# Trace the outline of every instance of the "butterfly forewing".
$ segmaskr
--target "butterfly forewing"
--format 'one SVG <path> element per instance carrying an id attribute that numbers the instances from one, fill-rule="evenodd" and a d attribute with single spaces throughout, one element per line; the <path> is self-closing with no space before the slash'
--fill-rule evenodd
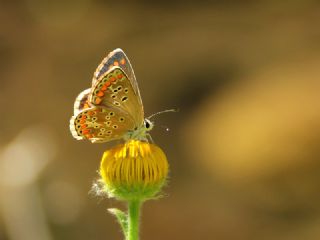
<path id="1" fill-rule="evenodd" d="M 128 78 L 131 83 L 132 86 L 135 93 L 138 97 L 139 98 L 138 100 L 142 106 L 142 102 L 138 86 L 134 72 L 129 60 L 123 51 L 119 48 L 113 51 L 105 58 L 103 60 L 97 68 L 95 72 L 93 77 L 92 86 L 95 86 L 97 82 L 100 78 L 103 75 L 114 66 L 119 66 L 124 71 Z"/>
<path id="2" fill-rule="evenodd" d="M 83 139 L 87 139 L 93 142 L 105 142 L 110 141 L 121 138 L 130 130 L 134 128 L 134 122 L 130 116 L 130 115 L 118 108 L 114 108 L 110 109 L 102 107 L 94 107 L 85 109 L 71 119 L 70 125 L 71 131 L 74 137 L 79 140 Z"/>
<path id="3" fill-rule="evenodd" d="M 89 100 L 93 105 L 100 106 L 112 109 L 115 108 L 119 108 L 130 115 L 134 121 L 135 127 L 139 127 L 143 124 L 144 116 L 143 108 L 139 100 L 140 98 L 136 94 L 131 83 L 122 68 L 114 66 L 102 75 L 101 75 L 99 80 L 93 88 L 89 98 Z"/>

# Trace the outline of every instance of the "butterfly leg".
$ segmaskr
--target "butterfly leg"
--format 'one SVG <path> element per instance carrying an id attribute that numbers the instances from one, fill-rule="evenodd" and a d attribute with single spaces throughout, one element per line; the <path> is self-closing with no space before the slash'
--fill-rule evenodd
<path id="1" fill-rule="evenodd" d="M 148 142 L 148 137 L 150 141 L 152 143 L 154 143 L 154 142 L 150 134 L 146 134 L 146 138 Z"/>

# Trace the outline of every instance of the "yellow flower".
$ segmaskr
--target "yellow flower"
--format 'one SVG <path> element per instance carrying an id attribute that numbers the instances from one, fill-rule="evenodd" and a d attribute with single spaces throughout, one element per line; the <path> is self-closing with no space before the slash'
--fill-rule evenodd
<path id="1" fill-rule="evenodd" d="M 110 196 L 125 200 L 140 199 L 146 199 L 154 197 L 161 189 L 161 187 L 165 184 L 168 173 L 168 164 L 167 159 L 163 151 L 156 145 L 145 142 L 135 140 L 131 140 L 123 144 L 118 145 L 104 152 L 100 166 L 100 171 L 101 181 L 104 186 L 104 188 Z"/>

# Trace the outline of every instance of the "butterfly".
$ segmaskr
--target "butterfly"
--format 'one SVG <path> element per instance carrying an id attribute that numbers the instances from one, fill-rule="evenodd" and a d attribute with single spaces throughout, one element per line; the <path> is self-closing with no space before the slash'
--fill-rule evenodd
<path id="1" fill-rule="evenodd" d="M 113 140 L 122 139 L 126 141 L 132 139 L 136 140 L 147 141 L 147 137 L 150 136 L 148 132 L 153 128 L 153 123 L 148 119 L 144 117 L 144 112 L 143 105 L 136 78 L 133 70 L 128 58 L 122 50 L 118 48 L 108 54 L 102 61 L 95 71 L 93 77 L 91 87 L 81 92 L 76 99 L 74 105 L 74 114 L 70 121 L 70 129 L 73 136 L 78 140 L 87 139 L 93 143 L 108 142 Z"/>

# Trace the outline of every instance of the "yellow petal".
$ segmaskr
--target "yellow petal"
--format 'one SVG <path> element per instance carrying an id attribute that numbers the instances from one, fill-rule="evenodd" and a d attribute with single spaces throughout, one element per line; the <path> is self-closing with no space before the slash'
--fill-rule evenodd
<path id="1" fill-rule="evenodd" d="M 135 140 L 132 140 L 126 143 L 118 145 L 109 150 L 105 151 L 103 155 L 100 167 L 100 173 L 102 180 L 105 185 L 109 195 L 115 196 L 119 198 L 148 198 L 152 197 L 157 193 L 158 193 L 162 186 L 165 182 L 168 174 L 168 164 L 167 159 L 163 151 L 157 145 Z"/>

